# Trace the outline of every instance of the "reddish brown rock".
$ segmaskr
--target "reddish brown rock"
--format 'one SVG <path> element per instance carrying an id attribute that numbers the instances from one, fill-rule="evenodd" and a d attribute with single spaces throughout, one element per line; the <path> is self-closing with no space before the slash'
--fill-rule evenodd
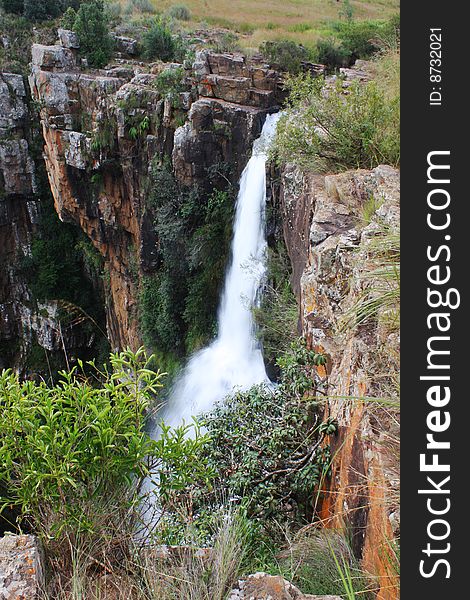
<path id="1" fill-rule="evenodd" d="M 338 435 L 331 437 L 332 465 L 332 478 L 324 487 L 318 510 L 325 526 L 348 530 L 352 536 L 353 550 L 357 558 L 361 558 L 365 570 L 376 575 L 380 589 L 377 597 L 383 600 L 395 600 L 397 596 L 397 574 L 394 569 L 393 540 L 398 528 L 398 464 L 396 458 L 397 447 L 392 447 L 393 440 L 397 440 L 398 414 L 371 402 L 360 402 L 362 397 L 383 396 L 383 379 L 396 377 L 398 373 L 399 338 L 397 333 L 389 333 L 379 326 L 341 328 L 341 322 L 362 292 L 361 273 L 368 270 L 368 244 L 382 222 L 391 231 L 399 231 L 399 172 L 390 166 L 380 166 L 371 171 L 360 170 L 325 176 L 299 173 L 294 167 L 283 170 L 280 189 L 280 206 L 284 219 L 284 234 L 294 269 L 294 285 L 301 307 L 303 333 L 310 345 L 327 354 L 329 393 L 336 398 L 329 400 L 328 415 L 336 418 L 339 425 Z M 381 202 L 369 223 L 363 221 L 364 207 L 372 196 Z"/>

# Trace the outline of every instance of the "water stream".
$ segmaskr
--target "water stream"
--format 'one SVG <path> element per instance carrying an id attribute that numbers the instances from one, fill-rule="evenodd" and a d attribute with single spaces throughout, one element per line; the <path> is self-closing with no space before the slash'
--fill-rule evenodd
<path id="1" fill-rule="evenodd" d="M 192 417 L 210 410 L 216 402 L 222 399 L 235 389 L 245 390 L 254 385 L 268 380 L 260 347 L 256 338 L 251 309 L 258 303 L 260 286 L 266 272 L 266 253 L 267 245 L 265 231 L 266 177 L 265 170 L 268 146 L 274 134 L 279 114 L 267 115 L 260 137 L 254 142 L 252 156 L 242 174 L 236 206 L 230 262 L 227 271 L 218 314 L 218 336 L 210 345 L 193 355 L 174 386 L 162 415 L 164 422 L 173 427 L 190 422 Z"/>

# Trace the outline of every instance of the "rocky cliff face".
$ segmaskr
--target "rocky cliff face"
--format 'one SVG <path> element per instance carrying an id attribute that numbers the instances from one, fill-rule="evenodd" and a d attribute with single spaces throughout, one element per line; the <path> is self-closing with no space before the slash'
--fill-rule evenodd
<path id="1" fill-rule="evenodd" d="M 361 300 L 370 289 L 370 276 L 374 268 L 372 246 L 386 255 L 390 237 L 399 234 L 399 172 L 389 166 L 381 166 L 371 171 L 351 171 L 336 175 L 303 174 L 289 165 L 282 173 L 278 197 L 283 218 L 285 238 L 293 266 L 293 283 L 301 308 L 302 331 L 311 346 L 326 353 L 328 357 L 327 371 L 320 375 L 327 378 L 330 397 L 326 410 L 339 422 L 339 434 L 330 440 L 333 458 L 332 479 L 324 487 L 324 494 L 318 507 L 322 522 L 329 527 L 345 527 L 352 533 L 353 549 L 358 557 L 362 557 L 365 569 L 378 577 L 379 598 L 396 598 L 397 575 L 392 540 L 399 532 L 398 493 L 398 411 L 393 402 L 397 392 L 399 338 L 396 324 L 390 328 L 386 316 L 390 306 L 380 306 L 369 319 L 357 318 Z M 387 398 L 383 403 L 371 402 L 370 397 Z"/>
<path id="2" fill-rule="evenodd" d="M 28 98 L 28 90 L 21 75 L 2 73 L 0 79 L 0 368 L 13 367 L 23 371 L 28 369 L 30 356 L 37 350 L 54 354 L 62 353 L 64 346 L 73 352 L 90 344 L 90 338 L 79 328 L 61 327 L 57 302 L 52 301 L 38 301 L 34 296 L 25 264 L 31 259 L 33 240 L 38 238 L 42 211 L 48 199 L 47 194 L 42 193 L 40 183 L 43 166 L 37 158 L 37 135 Z"/>
<path id="3" fill-rule="evenodd" d="M 158 270 L 158 241 L 153 228 L 154 216 L 146 201 L 150 167 L 171 160 L 176 180 L 183 186 L 207 186 L 207 170 L 227 162 L 232 168 L 229 177 L 235 184 L 245 164 L 253 141 L 259 135 L 266 113 L 275 109 L 281 95 L 277 74 L 265 65 L 247 62 L 243 56 L 198 52 L 194 67 L 184 68 L 180 65 L 168 65 L 165 69 L 180 77 L 171 90 L 162 86 L 162 65 L 147 65 L 130 60 L 101 71 L 82 72 L 78 65 L 75 44 L 62 32 L 61 45 L 49 46 L 33 45 L 30 84 L 33 96 L 39 105 L 47 172 L 57 212 L 62 220 L 77 223 L 103 257 L 109 278 L 106 284 L 106 306 L 107 326 L 112 348 L 137 347 L 142 343 L 138 323 L 137 295 L 140 276 Z"/>

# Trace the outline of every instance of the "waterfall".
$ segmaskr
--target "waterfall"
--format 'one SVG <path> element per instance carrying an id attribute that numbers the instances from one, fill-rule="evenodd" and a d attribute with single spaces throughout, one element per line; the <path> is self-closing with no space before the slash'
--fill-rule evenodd
<path id="1" fill-rule="evenodd" d="M 267 116 L 261 135 L 254 143 L 252 156 L 242 174 L 236 206 L 230 262 L 226 275 L 223 292 L 218 313 L 218 336 L 210 345 L 193 355 L 174 386 L 162 416 L 165 424 L 175 427 L 184 422 L 189 423 L 192 417 L 210 410 L 216 402 L 222 399 L 235 389 L 245 390 L 268 379 L 265 369 L 262 353 L 256 338 L 251 309 L 256 305 L 260 286 L 266 271 L 265 205 L 266 197 L 266 182 L 265 169 L 268 146 L 274 134 L 279 114 Z"/>

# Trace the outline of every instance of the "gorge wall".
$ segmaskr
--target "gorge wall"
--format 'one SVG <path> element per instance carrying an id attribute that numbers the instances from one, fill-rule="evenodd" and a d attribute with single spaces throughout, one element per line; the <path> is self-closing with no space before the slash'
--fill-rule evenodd
<path id="1" fill-rule="evenodd" d="M 65 46 L 33 46 L 33 59 L 30 83 L 33 96 L 38 105 L 45 146 L 45 162 L 56 209 L 61 220 L 76 222 L 90 239 L 103 258 L 108 279 L 105 283 L 107 329 L 112 348 L 122 348 L 128 346 L 134 349 L 141 345 L 137 302 L 139 281 L 142 275 L 155 272 L 159 267 L 158 240 L 153 227 L 154 215 L 147 201 L 151 165 L 171 162 L 174 175 L 181 186 L 207 188 L 208 170 L 222 163 L 232 166 L 229 176 L 232 184 L 236 184 L 254 140 L 259 135 L 266 114 L 279 104 L 278 74 L 261 63 L 249 63 L 240 55 L 198 53 L 194 66 L 169 65 L 166 69 L 181 73 L 177 90 L 170 93 L 158 89 L 159 73 L 165 68 L 161 65 L 146 65 L 131 60 L 106 70 L 83 73 L 79 68 L 74 43 L 65 37 Z"/>
<path id="2" fill-rule="evenodd" d="M 42 139 L 38 131 L 27 85 L 21 75 L 2 73 L 0 79 L 0 368 L 13 367 L 23 372 L 31 371 L 38 362 L 46 361 L 45 352 L 52 365 L 62 364 L 62 354 L 65 346 L 72 354 L 91 347 L 94 342 L 94 334 L 79 326 L 62 328 L 57 300 L 44 297 L 36 297 L 33 281 L 33 247 L 38 238 L 44 214 L 53 212 L 51 195 L 45 182 L 45 172 L 41 154 Z"/>
<path id="3" fill-rule="evenodd" d="M 304 174 L 291 165 L 283 169 L 273 191 L 273 197 L 282 216 L 284 235 L 293 267 L 292 284 L 300 306 L 302 332 L 311 347 L 326 354 L 328 358 L 327 368 L 319 374 L 328 380 L 329 397 L 325 410 L 338 421 L 339 432 L 330 439 L 332 455 L 332 477 L 324 486 L 317 503 L 320 519 L 324 526 L 341 528 L 349 532 L 356 557 L 363 559 L 363 567 L 372 574 L 381 599 L 397 598 L 398 567 L 394 541 L 399 535 L 399 508 L 398 410 L 395 402 L 398 395 L 399 335 L 396 324 L 390 327 L 386 306 L 379 309 L 382 314 L 352 326 L 350 319 L 369 286 L 368 277 L 374 270 L 372 245 L 376 239 L 386 254 L 389 236 L 399 236 L 399 171 L 386 165 L 371 170 L 348 171 L 337 175 Z M 369 215 L 364 216 L 373 201 Z"/>

